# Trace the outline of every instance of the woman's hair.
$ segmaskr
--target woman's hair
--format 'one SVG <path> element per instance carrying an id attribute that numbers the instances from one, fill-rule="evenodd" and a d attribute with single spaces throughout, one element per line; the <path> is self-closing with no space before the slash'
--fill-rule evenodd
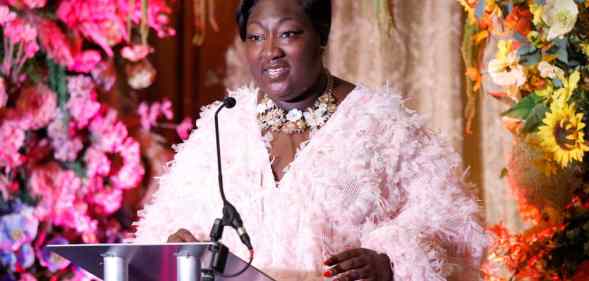
<path id="1" fill-rule="evenodd" d="M 320 36 L 321 45 L 326 46 L 329 36 L 331 25 L 332 8 L 331 7 L 331 0 L 298 0 L 303 7 L 305 13 L 311 21 L 313 26 Z M 236 13 L 236 19 L 239 30 L 240 37 L 242 41 L 246 41 L 247 23 L 252 9 L 259 0 L 241 0 Z"/>

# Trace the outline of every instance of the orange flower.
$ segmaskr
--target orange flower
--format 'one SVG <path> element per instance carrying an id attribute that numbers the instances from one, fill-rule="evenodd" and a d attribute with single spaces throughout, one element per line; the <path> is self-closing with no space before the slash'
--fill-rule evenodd
<path id="1" fill-rule="evenodd" d="M 505 25 L 510 29 L 520 33 L 525 36 L 531 31 L 532 17 L 532 13 L 527 9 L 516 6 L 506 18 Z"/>

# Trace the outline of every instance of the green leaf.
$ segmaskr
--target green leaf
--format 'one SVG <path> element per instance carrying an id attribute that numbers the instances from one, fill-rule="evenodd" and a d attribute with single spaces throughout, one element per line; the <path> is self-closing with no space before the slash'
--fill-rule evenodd
<path id="1" fill-rule="evenodd" d="M 522 130 L 525 133 L 530 133 L 536 130 L 541 123 L 544 118 L 545 115 L 548 111 L 548 107 L 543 103 L 539 103 L 533 108 L 528 117 L 527 117 Z"/>
<path id="2" fill-rule="evenodd" d="M 49 87 L 58 95 L 58 100 L 60 108 L 63 110 L 66 104 L 69 99 L 69 95 L 67 91 L 66 71 L 63 66 L 59 65 L 49 58 L 47 58 Z"/>
<path id="3" fill-rule="evenodd" d="M 522 119 L 527 119 L 530 114 L 534 108 L 537 104 L 541 103 L 543 98 L 535 94 L 530 94 L 522 99 L 519 103 L 515 104 L 512 108 L 502 113 L 501 116 L 505 116 Z"/>
<path id="4" fill-rule="evenodd" d="M 568 51 L 568 41 L 565 39 L 555 39 L 554 41 L 554 45 L 550 48 L 549 53 L 550 53 L 557 56 L 558 60 L 566 64 L 568 64 L 568 58 L 569 60 Z"/>
<path id="5" fill-rule="evenodd" d="M 528 66 L 537 64 L 541 61 L 542 57 L 540 53 L 541 52 L 534 52 L 532 53 L 526 54 L 521 56 L 520 61 L 523 64 Z"/>
<path id="6" fill-rule="evenodd" d="M 86 170 L 83 163 L 80 161 L 76 161 L 72 162 L 66 162 L 65 165 L 68 169 L 73 171 L 77 176 L 81 178 L 85 178 L 87 177 Z"/>

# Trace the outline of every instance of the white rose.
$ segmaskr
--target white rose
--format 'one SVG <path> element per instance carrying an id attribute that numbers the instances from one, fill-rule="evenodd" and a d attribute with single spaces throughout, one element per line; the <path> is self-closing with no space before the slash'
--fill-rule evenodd
<path id="1" fill-rule="evenodd" d="M 566 34 L 572 30 L 576 22 L 579 10 L 574 0 L 547 0 L 544 9 L 544 13 L 542 17 L 544 21 L 549 27 L 547 38 L 548 41 Z"/>

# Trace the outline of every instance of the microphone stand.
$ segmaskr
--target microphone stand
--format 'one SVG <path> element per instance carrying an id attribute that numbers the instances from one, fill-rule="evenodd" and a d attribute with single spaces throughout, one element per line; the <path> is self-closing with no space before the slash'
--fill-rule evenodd
<path id="1" fill-rule="evenodd" d="M 215 281 L 215 273 L 223 274 L 229 251 L 227 247 L 219 242 L 222 237 L 225 226 L 231 226 L 237 230 L 241 240 L 247 247 L 250 251 L 250 261 L 248 264 L 248 268 L 253 258 L 253 248 L 251 244 L 249 236 L 245 230 L 241 217 L 235 207 L 226 199 L 224 191 L 222 173 L 220 145 L 218 118 L 219 112 L 224 108 L 233 108 L 236 104 L 236 100 L 231 97 L 226 97 L 223 101 L 222 105 L 218 108 L 214 116 L 216 141 L 216 146 L 218 170 L 218 183 L 221 196 L 223 203 L 222 218 L 217 218 L 212 226 L 210 234 L 210 241 L 215 243 L 208 248 L 211 255 L 209 267 L 201 269 L 201 281 Z M 247 266 L 243 270 L 231 276 L 236 276 L 247 270 Z"/>

